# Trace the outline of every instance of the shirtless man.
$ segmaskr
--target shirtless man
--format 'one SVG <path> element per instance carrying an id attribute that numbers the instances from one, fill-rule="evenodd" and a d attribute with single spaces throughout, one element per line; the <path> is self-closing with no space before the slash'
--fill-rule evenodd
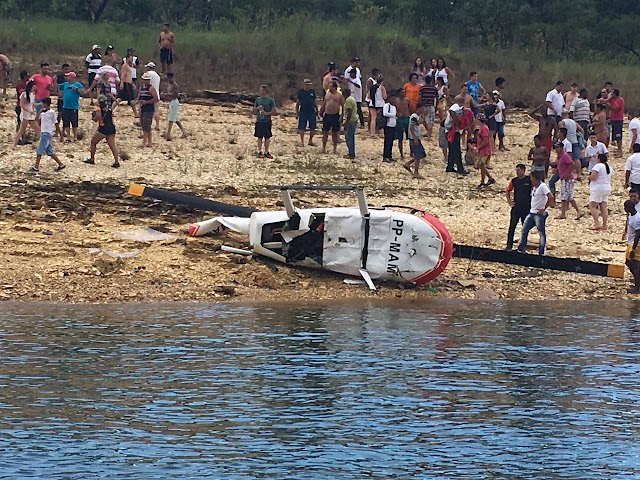
<path id="1" fill-rule="evenodd" d="M 531 172 L 539 171 L 544 173 L 544 178 L 546 178 L 549 166 L 549 162 L 550 152 L 546 147 L 542 145 L 540 135 L 534 135 L 534 147 L 531 148 L 528 154 L 528 160 L 532 162 Z"/>
<path id="2" fill-rule="evenodd" d="M 398 146 L 400 154 L 400 158 L 404 160 L 404 155 L 403 142 L 405 137 L 409 139 L 409 122 L 411 113 L 410 102 L 405 96 L 405 90 L 401 88 L 398 92 L 398 96 L 395 100 L 394 106 L 396 107 L 396 138 L 398 141 Z"/>
<path id="3" fill-rule="evenodd" d="M 464 107 L 472 110 L 476 114 L 477 114 L 481 105 L 476 102 L 471 95 L 468 94 L 468 87 L 465 82 L 461 87 L 460 94 L 458 94 L 464 98 Z"/>
<path id="4" fill-rule="evenodd" d="M 529 116 L 538 122 L 539 128 L 538 135 L 540 139 L 541 146 L 544 146 L 550 154 L 553 148 L 553 135 L 557 127 L 554 116 L 546 115 L 545 116 L 546 108 L 544 104 L 535 108 L 528 113 Z"/>
<path id="5" fill-rule="evenodd" d="M 333 63 L 329 63 L 328 66 L 328 71 L 323 78 L 322 88 L 325 93 L 330 87 L 332 80 L 336 75 L 337 69 L 336 65 Z"/>
<path id="6" fill-rule="evenodd" d="M 121 100 L 126 101 L 132 110 L 135 118 L 139 117 L 136 109 L 134 105 L 136 95 L 133 84 L 133 56 L 130 52 L 125 58 L 121 68 L 121 76 L 120 91 L 118 96 Z"/>
<path id="7" fill-rule="evenodd" d="M 6 90 L 8 85 L 11 85 L 11 81 L 12 67 L 11 63 L 8 57 L 4 54 L 0 54 L 0 82 L 2 82 L 3 95 L 6 95 Z"/>
<path id="8" fill-rule="evenodd" d="M 172 71 L 172 65 L 174 61 L 175 49 L 176 44 L 175 39 L 175 34 L 169 30 L 169 23 L 164 23 L 163 29 L 160 33 L 158 42 L 160 47 L 160 58 L 162 66 L 162 74 L 167 73 Z"/>
<path id="9" fill-rule="evenodd" d="M 574 82 L 570 85 L 570 90 L 565 93 L 564 96 L 565 105 L 564 108 L 565 110 L 569 111 L 573 102 L 573 100 L 579 96 L 578 88 L 578 84 Z"/>
<path id="10" fill-rule="evenodd" d="M 319 114 L 323 119 L 323 124 L 322 153 L 327 153 L 326 148 L 329 132 L 331 130 L 333 146 L 333 153 L 337 154 L 337 147 L 339 134 L 342 123 L 341 112 L 345 101 L 344 96 L 337 92 L 338 84 L 334 81 L 330 83 L 329 89 L 324 98 Z"/>

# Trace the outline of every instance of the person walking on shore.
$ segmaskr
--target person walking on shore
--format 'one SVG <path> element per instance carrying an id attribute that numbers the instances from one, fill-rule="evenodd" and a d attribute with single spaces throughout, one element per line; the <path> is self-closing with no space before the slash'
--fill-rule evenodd
<path id="1" fill-rule="evenodd" d="M 432 79 L 428 74 L 425 78 L 425 83 L 420 89 L 420 99 L 419 103 L 421 103 L 425 112 L 421 117 L 421 123 L 425 126 L 427 134 L 427 140 L 432 138 L 433 127 L 435 123 L 435 107 L 438 96 L 438 92 L 437 87 L 433 86 Z"/>
<path id="2" fill-rule="evenodd" d="M 16 133 L 15 139 L 13 145 L 14 149 L 18 145 L 28 126 L 30 125 L 35 131 L 35 138 L 38 139 L 40 132 L 40 127 L 36 120 L 37 114 L 35 111 L 35 94 L 33 90 L 35 89 L 35 83 L 33 80 L 29 80 L 26 84 L 25 90 L 20 95 L 19 101 L 21 112 L 20 116 L 21 122 L 20 127 Z"/>
<path id="3" fill-rule="evenodd" d="M 412 174 L 413 178 L 419 179 L 423 178 L 419 173 L 420 164 L 421 160 L 426 158 L 426 153 L 422 143 L 420 130 L 421 116 L 424 115 L 424 106 L 419 102 L 416 107 L 416 111 L 410 116 L 409 128 L 408 135 L 410 146 L 411 159 L 406 163 L 402 167 Z"/>
<path id="4" fill-rule="evenodd" d="M 477 115 L 475 122 L 475 128 L 477 131 L 477 144 L 474 148 L 476 149 L 475 166 L 480 172 L 481 176 L 481 181 L 477 188 L 480 189 L 491 185 L 495 183 L 495 179 L 490 174 L 487 167 L 489 163 L 493 150 L 492 138 L 487 119 L 484 114 L 481 113 Z M 487 182 L 485 184 L 485 178 L 488 178 Z"/>
<path id="5" fill-rule="evenodd" d="M 273 98 L 268 95 L 269 89 L 267 85 L 261 85 L 259 91 L 259 97 L 256 98 L 254 105 L 253 112 L 256 116 L 254 135 L 257 138 L 258 158 L 263 158 L 272 159 L 273 157 L 270 152 L 270 142 L 272 135 L 272 116 L 277 114 L 275 102 Z M 265 151 L 261 150 L 264 142 Z"/>
<path id="6" fill-rule="evenodd" d="M 159 93 L 151 83 L 151 76 L 147 71 L 142 76 L 143 84 L 139 90 L 136 103 L 140 105 L 141 125 L 143 133 L 142 148 L 153 146 L 152 137 L 152 125 L 155 112 L 155 106 L 159 100 Z"/>
<path id="7" fill-rule="evenodd" d="M 357 108 L 357 102 L 349 88 L 344 88 L 342 91 L 345 101 L 343 110 L 344 112 L 344 120 L 343 125 L 345 132 L 345 139 L 348 151 L 344 158 L 354 160 L 356 155 L 355 144 L 355 135 L 358 123 Z"/>
<path id="8" fill-rule="evenodd" d="M 59 171 L 65 168 L 65 166 L 58 158 L 53 149 L 52 142 L 54 130 L 57 120 L 57 114 L 50 108 L 51 104 L 51 99 L 47 97 L 42 102 L 42 109 L 37 117 L 40 121 L 41 129 L 40 139 L 36 151 L 36 159 L 34 167 L 32 167 L 32 172 L 38 172 L 42 155 L 46 154 L 52 158 L 58 165 L 55 171 Z"/>
<path id="9" fill-rule="evenodd" d="M 582 215 L 574 198 L 574 186 L 575 182 L 573 174 L 574 166 L 573 160 L 568 152 L 564 150 L 565 145 L 560 140 L 554 144 L 554 148 L 557 155 L 557 160 L 553 166 L 557 169 L 557 173 L 561 184 L 560 201 L 561 199 L 561 215 L 557 218 L 562 219 L 566 219 L 566 212 L 571 204 L 576 209 L 576 220 L 580 219 Z"/>
<path id="10" fill-rule="evenodd" d="M 297 128 L 301 143 L 301 147 L 305 145 L 304 137 L 306 128 L 309 128 L 309 146 L 316 146 L 313 142 L 313 138 L 316 132 L 318 111 L 316 91 L 311 88 L 312 84 L 311 79 L 308 78 L 303 81 L 303 88 L 298 91 L 295 108 L 296 116 L 298 123 Z"/>
<path id="11" fill-rule="evenodd" d="M 547 209 L 554 206 L 555 202 L 552 194 L 546 185 L 543 180 L 543 176 L 541 172 L 534 172 L 531 176 L 531 207 L 529 213 L 525 219 L 523 224 L 520 241 L 518 245 L 517 251 L 521 253 L 525 253 L 529 232 L 534 226 L 538 229 L 539 235 L 539 242 L 538 251 L 539 255 L 544 255 L 546 244 L 546 222 L 548 215 Z"/>
<path id="12" fill-rule="evenodd" d="M 585 149 L 585 164 L 586 162 L 589 173 L 598 162 L 598 156 L 601 154 L 607 154 L 608 152 L 607 148 L 604 143 L 597 140 L 597 136 L 595 132 L 591 131 L 589 134 L 589 141 Z"/>
<path id="13" fill-rule="evenodd" d="M 172 71 L 172 66 L 174 61 L 176 42 L 174 33 L 170 31 L 170 23 L 163 23 L 163 29 L 160 33 L 158 41 L 160 49 L 160 57 L 162 72 L 164 74 Z"/>
<path id="14" fill-rule="evenodd" d="M 172 128 L 175 123 L 182 132 L 181 138 L 187 138 L 189 135 L 183 126 L 179 119 L 179 86 L 175 80 L 173 73 L 170 72 L 166 74 L 167 76 L 167 82 L 165 86 L 165 91 L 161 96 L 162 99 L 169 102 L 168 121 L 167 129 L 165 133 L 161 135 L 165 140 L 170 141 L 172 140 L 171 135 Z"/>
<path id="15" fill-rule="evenodd" d="M 331 132 L 333 147 L 333 153 L 337 155 L 337 149 L 339 133 L 342 125 L 341 116 L 345 102 L 343 95 L 338 92 L 338 86 L 336 82 L 332 81 L 325 96 L 319 113 L 323 120 L 323 125 L 322 130 L 323 134 L 322 143 L 322 153 L 327 153 L 326 148 L 329 132 Z"/>
<path id="16" fill-rule="evenodd" d="M 531 210 L 531 193 L 532 185 L 530 176 L 526 175 L 526 168 L 524 164 L 518 164 L 516 167 L 516 177 L 510 180 L 506 188 L 506 196 L 507 202 L 511 208 L 510 213 L 510 220 L 507 239 L 506 250 L 513 250 L 515 230 L 519 221 L 522 225 Z"/>
<path id="17" fill-rule="evenodd" d="M 85 59 L 85 68 L 87 69 L 88 77 L 88 83 L 90 96 L 90 100 L 92 107 L 94 104 L 94 97 L 98 96 L 94 94 L 94 81 L 97 74 L 99 70 L 102 65 L 102 57 L 100 53 L 100 47 L 97 43 L 92 46 L 92 50 Z"/>
<path id="18" fill-rule="evenodd" d="M 113 102 L 112 104 L 108 104 L 106 96 L 100 95 L 98 98 L 98 103 L 92 115 L 93 121 L 97 122 L 98 126 L 97 130 L 91 140 L 90 147 L 90 157 L 83 162 L 90 165 L 95 165 L 95 156 L 97 145 L 101 140 L 105 139 L 111 151 L 114 158 L 114 162 L 111 166 L 114 168 L 120 168 L 118 149 L 115 142 L 116 128 L 113 121 L 113 112 L 118 106 L 117 102 Z"/>
<path id="19" fill-rule="evenodd" d="M 462 155 L 460 142 L 462 133 L 465 129 L 462 126 L 462 120 L 464 113 L 464 108 L 462 105 L 465 100 L 461 97 L 456 97 L 456 102 L 451 106 L 443 123 L 447 142 L 447 165 L 446 172 L 455 172 L 461 175 L 467 175 L 468 172 L 465 170 L 462 161 Z"/>

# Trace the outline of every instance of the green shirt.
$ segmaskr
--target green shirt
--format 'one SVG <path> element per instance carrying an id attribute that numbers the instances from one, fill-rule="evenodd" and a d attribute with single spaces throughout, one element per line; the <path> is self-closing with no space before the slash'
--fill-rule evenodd
<path id="1" fill-rule="evenodd" d="M 274 109 L 275 105 L 275 100 L 271 97 L 265 97 L 259 96 L 255 101 L 254 107 L 260 106 L 261 104 L 266 112 L 270 112 Z M 258 112 L 256 116 L 256 122 L 264 122 L 271 123 L 271 116 Z"/>
<path id="2" fill-rule="evenodd" d="M 357 105 L 354 96 L 349 96 L 346 100 L 343 109 L 345 113 L 345 118 L 347 114 L 348 110 L 351 110 L 351 115 L 350 119 L 345 119 L 350 123 L 354 123 L 358 121 Z"/>

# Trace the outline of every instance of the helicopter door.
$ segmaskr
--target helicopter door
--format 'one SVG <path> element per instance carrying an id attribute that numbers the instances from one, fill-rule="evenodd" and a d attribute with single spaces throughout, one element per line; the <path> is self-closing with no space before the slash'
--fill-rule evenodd
<path id="1" fill-rule="evenodd" d="M 363 231 L 363 219 L 357 210 L 351 209 L 340 210 L 332 209 L 325 214 L 325 229 L 323 245 L 323 267 L 333 271 L 353 275 L 359 275 L 364 244 Z"/>

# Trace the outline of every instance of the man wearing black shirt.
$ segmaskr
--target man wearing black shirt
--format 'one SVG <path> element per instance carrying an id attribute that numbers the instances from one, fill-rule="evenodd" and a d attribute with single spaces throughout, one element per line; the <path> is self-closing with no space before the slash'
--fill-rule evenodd
<path id="1" fill-rule="evenodd" d="M 513 246 L 515 230 L 518 222 L 523 223 L 530 211 L 531 207 L 531 190 L 532 186 L 530 177 L 525 174 L 525 164 L 517 164 L 516 171 L 517 176 L 512 179 L 507 186 L 506 191 L 506 195 L 507 201 L 511 207 L 510 218 L 506 250 L 512 250 Z"/>
<path id="2" fill-rule="evenodd" d="M 304 79 L 304 88 L 300 90 L 297 95 L 296 108 L 296 117 L 298 121 L 298 132 L 300 136 L 302 146 L 304 146 L 304 138 L 305 130 L 308 126 L 310 134 L 309 137 L 309 145 L 314 147 L 313 139 L 317 125 L 317 112 L 316 93 L 311 87 L 312 83 L 310 79 Z"/>

